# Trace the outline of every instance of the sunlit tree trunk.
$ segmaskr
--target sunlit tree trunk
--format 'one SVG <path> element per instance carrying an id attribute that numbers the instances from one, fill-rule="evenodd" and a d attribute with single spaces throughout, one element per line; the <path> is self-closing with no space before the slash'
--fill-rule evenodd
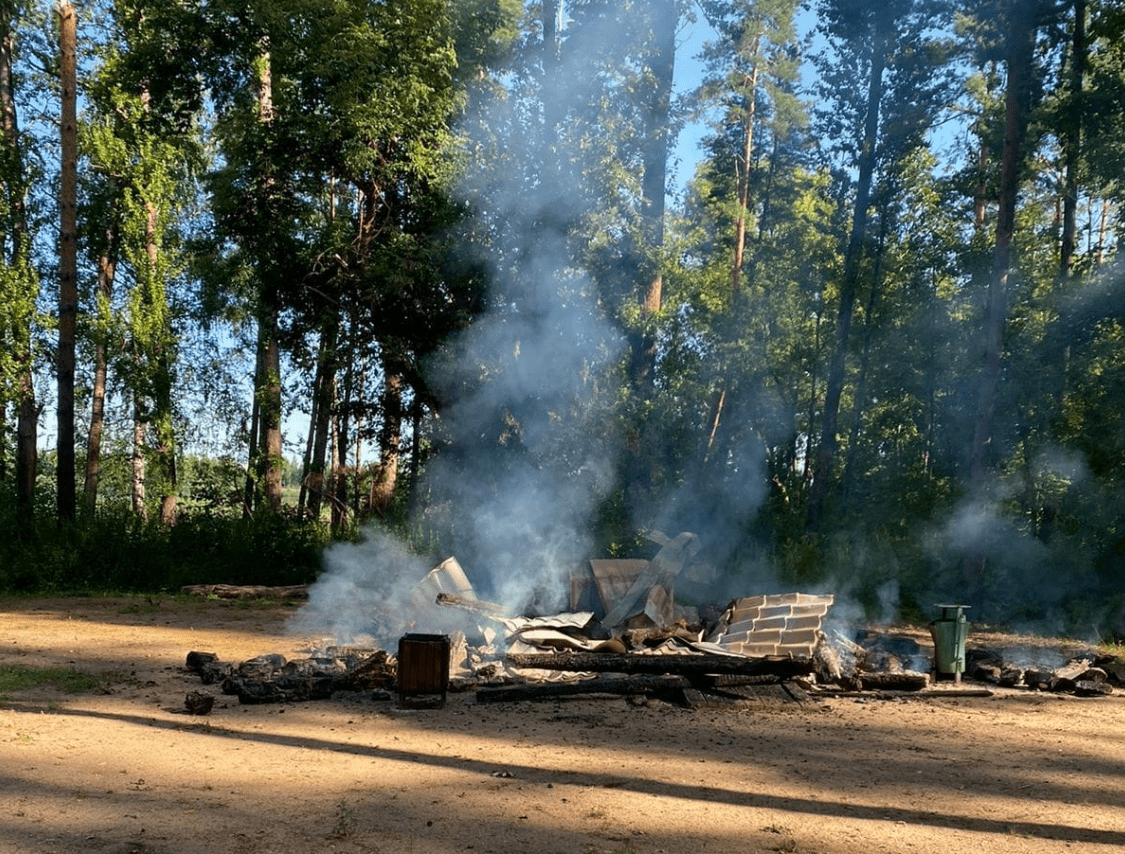
<path id="1" fill-rule="evenodd" d="M 250 418 L 248 428 L 248 452 L 243 501 L 243 516 L 247 517 L 253 514 L 256 505 L 260 450 L 259 442 L 260 426 L 260 396 L 258 392 L 263 382 L 264 359 L 262 353 L 262 338 L 259 333 L 256 346 L 253 385 L 254 393 L 252 397 Z"/>
<path id="2" fill-rule="evenodd" d="M 59 520 L 74 520 L 76 510 L 75 431 L 75 353 L 78 301 L 77 278 L 77 94 L 76 13 L 70 0 L 59 0 L 55 8 L 59 21 L 59 41 L 61 96 L 60 140 L 62 152 L 60 194 L 59 271 L 57 382 L 57 509 Z"/>
<path id="3" fill-rule="evenodd" d="M 147 434 L 146 415 L 144 411 L 144 405 L 136 393 L 134 398 L 133 441 L 131 464 L 131 489 L 132 509 L 135 515 L 147 522 L 147 514 L 145 480 L 146 471 L 145 448 Z"/>
<path id="4" fill-rule="evenodd" d="M 1074 21 L 1072 35 L 1068 107 L 1063 137 L 1064 149 L 1064 193 L 1059 276 L 1064 281 L 1069 279 L 1072 273 L 1076 244 L 1079 173 L 1082 139 L 1082 118 L 1084 106 L 1084 81 L 1086 69 L 1086 28 L 1087 0 L 1073 0 Z"/>
<path id="5" fill-rule="evenodd" d="M 742 281 L 750 204 L 751 169 L 754 153 L 754 139 L 759 68 L 758 62 L 761 38 L 760 32 L 752 40 L 751 54 L 752 68 L 746 80 L 743 96 L 746 100 L 741 153 L 737 160 L 737 185 L 738 207 L 735 226 L 734 256 L 732 265 L 731 288 L 731 312 L 737 312 L 741 297 Z M 710 462 L 731 392 L 730 367 L 726 366 L 719 390 L 716 393 L 711 406 L 708 431 L 703 458 L 704 465 Z"/>
<path id="6" fill-rule="evenodd" d="M 381 398 L 382 419 L 379 435 L 380 458 L 371 489 L 371 509 L 376 515 L 384 516 L 393 504 L 397 483 L 401 445 L 403 380 L 401 374 L 393 364 L 393 360 L 384 358 L 384 382 Z"/>
<path id="7" fill-rule="evenodd" d="M 93 386 L 91 392 L 91 417 L 87 440 L 86 467 L 84 489 L 84 500 L 87 511 L 92 513 L 96 509 L 100 476 L 101 446 L 104 427 L 104 414 L 108 361 L 105 341 L 98 335 L 95 344 L 95 360 Z M 118 234 L 115 216 L 111 210 L 110 219 L 104 234 L 105 245 L 98 259 L 98 296 L 104 303 L 107 310 L 112 294 L 116 271 Z"/>
<path id="8" fill-rule="evenodd" d="M 281 509 L 282 493 L 281 475 L 282 467 L 282 395 L 280 349 L 278 339 L 279 312 L 276 302 L 276 285 L 270 276 L 270 281 L 263 283 L 259 322 L 260 348 L 262 359 L 261 385 L 257 389 L 259 399 L 259 430 L 261 443 L 260 472 L 262 493 L 267 504 L 275 513 Z M 272 94 L 272 79 L 269 50 L 266 43 L 258 59 L 258 120 L 267 125 L 272 123 L 275 115 Z"/>

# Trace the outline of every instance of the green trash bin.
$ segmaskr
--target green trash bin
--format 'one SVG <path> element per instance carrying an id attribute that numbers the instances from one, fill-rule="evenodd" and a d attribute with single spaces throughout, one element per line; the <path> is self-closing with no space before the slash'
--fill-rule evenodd
<path id="1" fill-rule="evenodd" d="M 966 647 L 968 632 L 968 621 L 963 611 L 971 606 L 956 604 L 940 604 L 936 606 L 941 610 L 941 617 L 931 623 L 930 627 L 935 649 L 935 670 L 938 675 L 952 675 L 957 683 L 961 681 L 961 675 L 965 671 Z"/>

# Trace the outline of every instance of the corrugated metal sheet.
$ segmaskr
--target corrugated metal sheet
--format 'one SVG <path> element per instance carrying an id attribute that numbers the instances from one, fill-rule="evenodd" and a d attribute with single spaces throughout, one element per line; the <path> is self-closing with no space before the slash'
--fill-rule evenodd
<path id="1" fill-rule="evenodd" d="M 625 596 L 641 573 L 647 569 L 650 562 L 644 559 L 590 559 L 589 565 L 602 616 L 613 608 L 621 598 Z"/>
<path id="2" fill-rule="evenodd" d="M 733 652 L 752 657 L 783 655 L 798 657 L 810 656 L 817 643 L 823 619 L 834 601 L 834 596 L 797 593 L 751 596 L 734 600 L 727 608 L 706 640 Z"/>
<path id="3" fill-rule="evenodd" d="M 441 625 L 449 620 L 448 613 L 443 614 L 435 602 L 439 593 L 454 595 L 471 600 L 477 598 L 472 586 L 455 557 L 449 557 L 431 571 L 415 585 L 410 594 L 411 606 L 413 610 L 411 616 L 421 625 L 434 621 Z"/>

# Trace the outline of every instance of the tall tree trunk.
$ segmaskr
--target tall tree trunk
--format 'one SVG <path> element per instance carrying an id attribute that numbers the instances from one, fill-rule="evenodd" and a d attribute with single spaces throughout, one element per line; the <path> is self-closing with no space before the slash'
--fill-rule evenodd
<path id="1" fill-rule="evenodd" d="M 256 357 L 253 378 L 253 394 L 247 440 L 248 444 L 248 451 L 243 504 L 243 518 L 253 515 L 257 503 L 257 491 L 260 450 L 259 442 L 260 426 L 260 398 L 258 391 L 263 384 L 264 361 L 261 334 L 257 337 L 255 353 Z"/>
<path id="2" fill-rule="evenodd" d="M 841 491 L 845 505 L 850 503 L 852 486 L 855 481 L 859 439 L 866 407 L 867 389 L 871 347 L 874 330 L 874 313 L 882 277 L 882 267 L 889 223 L 889 218 L 885 213 L 880 219 L 880 226 L 875 263 L 863 316 L 864 320 L 859 370 L 858 375 L 847 450 L 845 457 Z"/>
<path id="3" fill-rule="evenodd" d="M 169 340 L 160 329 L 158 349 L 147 356 L 151 360 L 153 419 L 156 436 L 156 451 L 164 488 L 160 503 L 160 516 L 162 524 L 168 526 L 174 524 L 177 513 L 177 499 L 178 481 L 172 398 Z M 160 248 L 158 236 L 160 210 L 156 205 L 150 201 L 145 203 L 146 213 L 146 252 L 152 278 L 162 276 L 159 261 Z M 146 91 L 144 101 L 147 109 L 148 95 Z"/>
<path id="4" fill-rule="evenodd" d="M 6 4 L 0 19 L 0 123 L 11 172 L 6 182 L 8 193 L 7 204 L 11 213 L 11 232 L 10 263 L 30 290 L 34 287 L 29 258 L 30 237 L 24 194 L 24 167 L 18 125 L 13 78 L 13 37 L 15 10 L 12 4 Z M 19 371 L 17 380 L 16 477 L 16 503 L 20 537 L 29 535 L 34 508 L 34 495 L 37 472 L 38 409 L 36 404 L 33 377 L 34 364 L 31 329 L 33 312 L 29 311 L 17 321 L 13 317 L 15 356 Z M 29 304 L 33 304 L 35 294 L 27 294 Z"/>
<path id="5" fill-rule="evenodd" d="M 347 478 L 345 470 L 346 442 L 346 430 L 342 428 L 345 417 L 339 400 L 337 384 L 333 383 L 334 396 L 331 419 L 331 482 L 329 486 L 330 512 L 330 527 L 335 532 L 342 531 L 347 522 Z"/>
<path id="6" fill-rule="evenodd" d="M 409 486 L 408 507 L 411 513 L 418 506 L 420 483 L 422 436 L 422 428 L 424 413 L 423 406 L 416 393 L 410 407 L 411 440 L 409 464 L 408 469 L 410 479 Z"/>
<path id="7" fill-rule="evenodd" d="M 101 445 L 104 427 L 104 412 L 108 362 L 105 341 L 99 336 L 95 343 L 95 357 L 94 378 L 91 397 L 91 417 L 87 440 L 86 467 L 84 489 L 84 500 L 87 511 L 92 513 L 96 510 L 100 472 Z M 108 305 L 112 295 L 116 269 L 119 234 L 115 212 L 111 210 L 104 236 L 105 244 L 98 260 L 98 295 Z"/>
<path id="8" fill-rule="evenodd" d="M 348 523 L 349 492 L 348 487 L 348 469 L 347 464 L 350 435 L 351 403 L 353 398 L 355 379 L 355 363 L 353 359 L 348 362 L 343 379 L 342 400 L 337 400 L 335 408 L 332 501 L 332 528 L 337 531 L 342 531 Z M 356 322 L 354 316 L 350 321 L 346 339 L 349 352 L 355 352 Z"/>
<path id="9" fill-rule="evenodd" d="M 656 0 L 649 5 L 655 36 L 647 61 L 651 87 L 645 95 L 642 161 L 642 218 L 647 257 L 642 259 L 638 272 L 641 282 L 639 293 L 642 320 L 629 335 L 631 387 L 639 406 L 639 417 L 627 444 L 625 484 L 629 506 L 642 522 L 650 513 L 655 476 L 654 463 L 657 426 L 651 423 L 647 405 L 654 393 L 657 352 L 656 323 L 662 303 L 662 264 L 668 155 L 671 143 L 670 113 L 675 54 L 675 31 L 677 20 L 674 0 Z"/>
<path id="10" fill-rule="evenodd" d="M 865 121 L 859 164 L 852 221 L 840 290 L 836 329 L 836 343 L 828 373 L 820 439 L 815 454 L 806 528 L 809 533 L 819 532 L 825 505 L 832 479 L 832 471 L 838 451 L 838 420 L 840 403 L 846 376 L 846 361 L 860 269 L 866 237 L 869 203 L 876 159 L 884 71 L 890 40 L 893 36 L 882 27 L 877 27 L 873 37 Z"/>
<path id="11" fill-rule="evenodd" d="M 317 372 L 314 377 L 310 410 L 308 432 L 306 437 L 304 453 L 302 459 L 302 465 L 300 485 L 298 497 L 298 512 L 303 515 L 307 511 L 312 458 L 319 418 L 318 406 L 320 394 L 319 390 L 324 378 L 318 366 Z"/>
<path id="12" fill-rule="evenodd" d="M 258 325 L 262 339 L 263 369 L 259 391 L 259 431 L 261 443 L 259 465 L 262 493 L 268 507 L 275 512 L 281 511 L 282 491 L 281 475 L 283 459 L 281 425 L 282 403 L 280 352 L 278 341 L 278 319 L 276 309 L 269 307 L 263 313 L 263 321 Z"/>
<path id="13" fill-rule="evenodd" d="M 315 434 L 307 481 L 309 486 L 308 509 L 314 519 L 319 519 L 323 500 L 328 488 L 326 480 L 326 454 L 332 427 L 332 415 L 335 396 L 337 364 L 336 349 L 338 326 L 334 320 L 322 334 L 317 368 L 319 376 L 316 392 L 317 398 L 315 403 L 316 419 L 314 430 Z"/>
<path id="14" fill-rule="evenodd" d="M 145 473 L 146 469 L 145 450 L 147 431 L 143 403 L 138 396 L 134 396 L 134 416 L 133 443 L 131 465 L 131 489 L 132 507 L 134 514 L 144 521 L 148 518 L 147 512 L 145 486 Z"/>
<path id="15" fill-rule="evenodd" d="M 746 80 L 746 105 L 741 154 L 737 161 L 737 185 L 738 209 L 735 226 L 735 237 L 731 284 L 731 313 L 737 313 L 741 297 L 741 282 L 744 263 L 748 223 L 751 179 L 751 166 L 753 161 L 757 90 L 759 70 L 758 64 L 761 36 L 760 30 L 755 36 L 751 53 L 752 69 Z M 710 460 L 724 415 L 729 408 L 728 399 L 732 391 L 731 387 L 730 366 L 723 366 L 723 374 L 720 387 L 712 403 L 708 432 L 703 459 L 703 469 Z"/>
<path id="16" fill-rule="evenodd" d="M 732 308 L 736 307 L 740 296 L 741 280 L 745 250 L 751 179 L 750 173 L 753 160 L 757 89 L 759 44 L 761 38 L 760 34 L 755 37 L 752 53 L 753 66 L 747 81 L 747 96 L 746 115 L 743 131 L 743 149 L 738 162 L 738 207 L 732 275 Z"/>
<path id="17" fill-rule="evenodd" d="M 996 233 L 983 328 L 984 361 L 981 373 L 973 436 L 969 457 L 970 488 L 974 496 L 981 497 L 987 477 L 1002 359 L 1002 340 L 1007 314 L 1007 286 L 1010 270 L 1011 245 L 1014 232 L 1021 159 L 1023 154 L 1029 108 L 1030 80 L 1035 33 L 1033 4 L 1012 3 L 1010 7 L 1009 42 L 1007 63 L 1008 73 L 1005 96 L 1005 132 L 1002 156 Z"/>
<path id="18" fill-rule="evenodd" d="M 58 391 L 57 396 L 57 513 L 60 521 L 74 520 L 76 513 L 75 418 L 75 354 L 78 301 L 77 278 L 77 99 L 76 14 L 72 3 L 67 0 L 59 0 L 55 8 L 59 21 L 59 43 L 62 111 L 60 124 L 61 158 L 59 256 L 59 320 L 57 370 Z"/>
<path id="19" fill-rule="evenodd" d="M 562 118 L 562 107 L 558 95 L 561 82 L 559 78 L 560 52 L 558 32 L 558 24 L 560 16 L 560 0 L 543 0 L 541 7 L 541 21 L 543 37 L 542 54 L 543 83 L 542 90 L 544 133 L 544 139 L 549 147 L 555 138 L 556 130 Z M 553 157 L 550 162 L 555 162 Z"/>
<path id="20" fill-rule="evenodd" d="M 655 380 L 656 340 L 653 324 L 662 303 L 662 280 L 661 259 L 664 241 L 665 197 L 667 185 L 667 163 L 671 140 L 670 115 L 672 87 L 674 74 L 676 17 L 674 0 L 657 0 L 651 4 L 656 37 L 648 61 L 648 69 L 652 79 L 652 86 L 645 105 L 642 188 L 642 217 L 650 259 L 642 268 L 643 283 L 640 294 L 642 316 L 648 319 L 632 337 L 632 378 L 634 387 L 644 399 L 651 395 Z"/>
<path id="21" fill-rule="evenodd" d="M 382 419 L 379 435 L 379 446 L 380 458 L 371 489 L 371 511 L 384 517 L 393 504 L 396 490 L 400 455 L 403 412 L 402 403 L 403 378 L 394 361 L 384 356 L 384 383 L 382 393 Z"/>
<path id="22" fill-rule="evenodd" d="M 980 375 L 973 433 L 968 455 L 969 495 L 976 501 L 985 501 L 991 462 L 994 422 L 1002 368 L 1003 336 L 1007 314 L 1007 292 L 1020 174 L 1030 108 L 1031 75 L 1036 29 L 1035 21 L 1036 3 L 1009 3 L 1007 69 L 1008 73 L 1005 91 L 1005 129 L 1001 163 L 996 235 L 983 324 L 983 363 Z M 984 557 L 973 553 L 965 559 L 966 583 L 972 597 L 978 596 L 983 581 Z"/>
<path id="23" fill-rule="evenodd" d="M 1082 119 L 1084 107 L 1083 87 L 1086 69 L 1086 32 L 1087 0 L 1073 0 L 1074 25 L 1072 35 L 1069 98 L 1063 142 L 1064 148 L 1064 193 L 1059 276 L 1064 281 L 1071 277 L 1076 244 L 1079 173 L 1082 139 Z"/>
<path id="24" fill-rule="evenodd" d="M 276 276 L 272 259 L 259 258 L 260 294 L 258 325 L 261 369 L 255 391 L 258 404 L 258 432 L 261 445 L 258 462 L 260 485 L 265 504 L 274 512 L 280 511 L 282 500 L 282 392 L 279 335 L 279 312 Z M 257 74 L 255 83 L 258 109 L 258 121 L 267 127 L 273 123 L 275 112 L 272 96 L 272 77 L 268 37 L 263 37 L 255 69 Z M 261 210 L 270 210 L 268 197 L 274 187 L 268 177 L 261 188 L 266 200 Z M 268 168 L 263 162 L 262 169 Z"/>

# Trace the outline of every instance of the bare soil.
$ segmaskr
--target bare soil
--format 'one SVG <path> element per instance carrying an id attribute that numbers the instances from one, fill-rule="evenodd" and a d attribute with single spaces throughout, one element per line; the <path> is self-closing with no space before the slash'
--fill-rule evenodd
<path id="1" fill-rule="evenodd" d="M 471 693 L 452 694 L 444 708 L 405 710 L 367 694 L 299 704 L 246 706 L 219 694 L 210 716 L 190 716 L 183 707 L 187 692 L 216 691 L 183 668 L 188 650 L 210 651 L 233 663 L 267 652 L 303 658 L 318 640 L 286 633 L 295 606 L 241 606 L 230 602 L 68 598 L 0 601 L 0 663 L 76 668 L 102 675 L 102 690 L 74 695 L 49 686 L 0 695 L 0 852 L 142 854 L 369 852 L 384 854 L 621 854 L 767 852 L 1118 852 L 1125 846 L 1125 696 L 1088 699 L 1011 690 L 986 698 L 878 700 L 850 698 L 740 710 L 695 712 L 658 702 L 635 707 L 622 698 L 477 705 Z"/>

